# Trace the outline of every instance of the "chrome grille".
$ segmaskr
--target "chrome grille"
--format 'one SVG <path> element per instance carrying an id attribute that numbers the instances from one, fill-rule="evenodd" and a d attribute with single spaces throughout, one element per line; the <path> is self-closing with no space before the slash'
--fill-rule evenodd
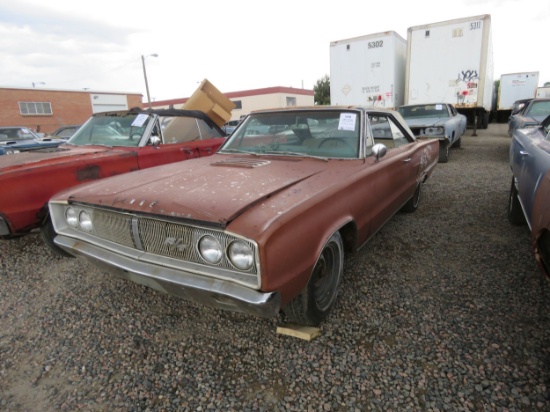
<path id="1" fill-rule="evenodd" d="M 202 236 L 210 235 L 216 238 L 224 251 L 237 238 L 223 232 L 145 217 L 137 216 L 118 212 L 92 208 L 85 208 L 92 211 L 94 229 L 92 235 L 128 247 L 144 251 L 152 254 L 203 265 L 212 266 L 249 275 L 257 275 L 257 268 L 255 264 L 249 271 L 236 270 L 225 255 L 218 265 L 207 264 L 200 256 L 196 246 Z M 243 239 L 239 239 L 249 244 L 254 251 L 256 249 L 254 244 Z"/>
<path id="2" fill-rule="evenodd" d="M 132 216 L 96 209 L 93 210 L 94 228 L 94 234 L 97 236 L 128 247 L 135 247 L 133 242 L 131 228 Z"/>

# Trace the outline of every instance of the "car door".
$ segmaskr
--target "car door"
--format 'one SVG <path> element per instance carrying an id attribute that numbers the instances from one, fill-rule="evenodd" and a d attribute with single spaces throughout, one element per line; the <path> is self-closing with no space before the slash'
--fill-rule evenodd
<path id="1" fill-rule="evenodd" d="M 372 211 L 369 232 L 376 231 L 394 214 L 398 211 L 415 192 L 419 167 L 419 161 L 416 154 L 416 140 L 396 122 L 391 115 L 386 113 L 370 113 L 369 118 L 370 129 L 375 143 L 383 143 L 387 148 L 387 153 L 374 165 L 372 174 L 368 178 L 373 180 L 373 192 L 366 201 Z"/>
<path id="2" fill-rule="evenodd" d="M 211 155 L 218 149 L 225 139 L 220 131 L 210 126 L 202 119 L 191 117 L 161 117 L 159 116 L 154 127 L 151 132 L 151 136 L 158 136 L 161 140 L 160 145 L 154 145 L 150 142 L 138 150 L 138 162 L 141 169 L 174 162 Z"/>
<path id="3" fill-rule="evenodd" d="M 452 119 L 453 124 L 453 128 L 455 132 L 455 140 L 461 137 L 464 133 L 466 129 L 467 120 L 465 116 L 459 114 L 455 107 L 451 105 L 449 105 L 450 114 Z"/>
<path id="4" fill-rule="evenodd" d="M 525 135 L 523 134 L 517 134 L 512 141 L 511 151 L 512 155 L 511 164 L 513 173 L 517 180 L 518 195 L 530 223 L 535 193 L 541 180 L 550 167 L 550 142 L 541 138 L 540 134 Z"/>

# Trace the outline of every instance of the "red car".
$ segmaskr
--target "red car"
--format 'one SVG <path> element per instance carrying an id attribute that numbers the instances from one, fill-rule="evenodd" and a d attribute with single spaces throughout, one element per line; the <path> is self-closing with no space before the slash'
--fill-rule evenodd
<path id="1" fill-rule="evenodd" d="M 55 195 L 49 204 L 56 235 L 54 242 L 72 255 L 83 257 L 118 276 L 176 296 L 221 308 L 270 317 L 283 310 L 289 321 L 314 326 L 323 320 L 335 302 L 343 272 L 344 254 L 363 246 L 399 209 L 412 213 L 418 206 L 421 187 L 438 162 L 439 140 L 417 140 L 400 115 L 392 110 L 317 106 L 312 108 L 294 108 L 254 112 L 243 121 L 213 156 L 126 174 L 64 191 Z"/>
<path id="2" fill-rule="evenodd" d="M 94 114 L 66 143 L 54 148 L 43 149 L 7 156 L 0 156 L 0 185 L 2 192 L 0 199 L 0 239 L 9 239 L 27 234 L 41 227 L 44 239 L 51 247 L 51 227 L 49 223 L 47 203 L 51 196 L 61 190 L 86 182 L 124 173 L 213 154 L 225 140 L 225 134 L 204 112 L 185 110 L 150 110 L 132 109 L 132 110 Z"/>

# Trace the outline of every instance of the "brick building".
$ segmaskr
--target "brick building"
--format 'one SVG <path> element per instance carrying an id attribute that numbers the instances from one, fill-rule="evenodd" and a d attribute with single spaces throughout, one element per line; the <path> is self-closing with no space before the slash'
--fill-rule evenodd
<path id="1" fill-rule="evenodd" d="M 64 125 L 82 124 L 94 113 L 113 110 L 124 110 L 134 107 L 142 107 L 142 95 L 138 93 L 122 93 L 85 90 L 78 91 L 37 88 L 18 88 L 0 87 L 0 126 L 24 126 L 38 132 L 49 133 Z"/>

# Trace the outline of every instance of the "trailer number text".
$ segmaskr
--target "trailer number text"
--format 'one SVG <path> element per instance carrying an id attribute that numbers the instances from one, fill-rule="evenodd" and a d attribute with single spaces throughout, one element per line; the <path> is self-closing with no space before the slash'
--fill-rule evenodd
<path id="1" fill-rule="evenodd" d="M 470 30 L 482 29 L 481 28 L 481 21 L 476 21 L 478 22 L 471 22 L 470 25 Z"/>
<path id="2" fill-rule="evenodd" d="M 379 40 L 381 41 L 368 42 L 368 47 L 369 49 L 374 48 L 378 48 L 383 47 L 383 40 Z"/>

